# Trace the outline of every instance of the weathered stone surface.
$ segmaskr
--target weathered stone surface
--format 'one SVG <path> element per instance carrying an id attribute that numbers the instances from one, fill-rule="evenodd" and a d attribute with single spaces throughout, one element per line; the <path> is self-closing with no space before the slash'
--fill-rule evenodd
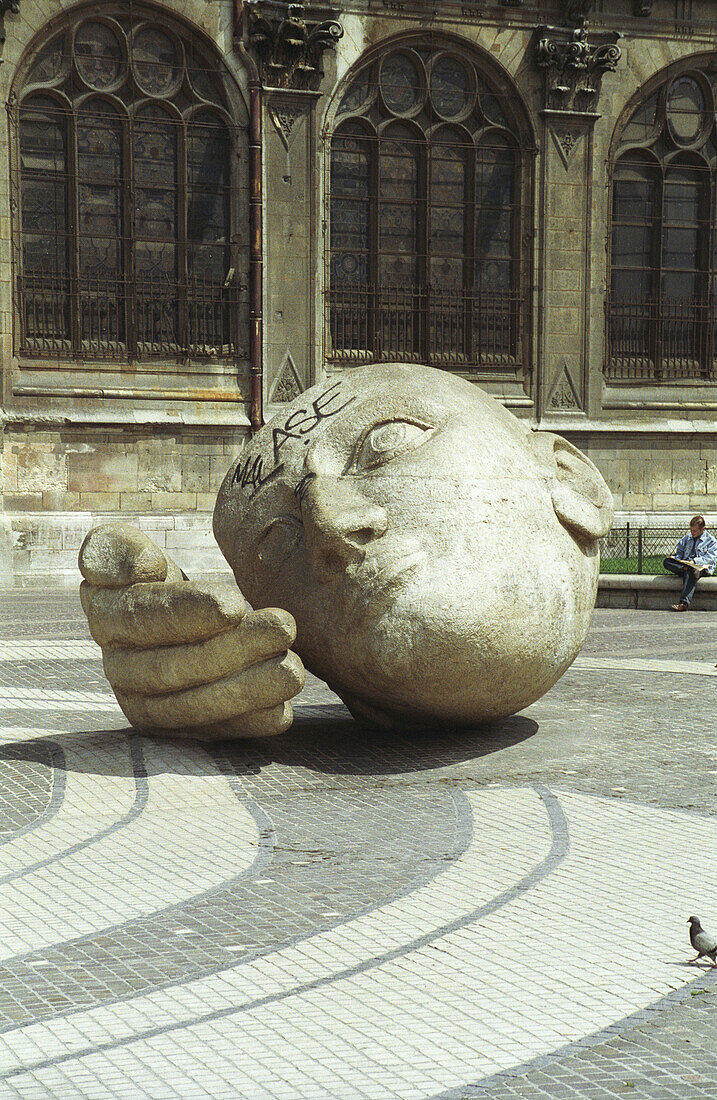
<path id="1" fill-rule="evenodd" d="M 95 527 L 82 543 L 79 554 L 79 568 L 85 580 L 90 584 L 102 587 L 122 587 L 136 582 L 163 581 L 167 578 L 167 559 L 156 544 L 146 535 L 137 528 L 129 525 L 107 524 Z"/>
<path id="2" fill-rule="evenodd" d="M 296 633 L 293 617 L 279 608 L 253 612 L 238 589 L 216 581 L 196 585 L 187 580 L 176 565 L 141 530 L 125 525 L 105 524 L 90 531 L 81 547 L 78 564 L 85 579 L 79 593 L 93 639 L 102 647 L 105 672 L 127 719 L 139 729 L 209 739 L 221 737 L 268 736 L 290 727 L 293 716 L 288 700 L 300 691 L 305 681 L 301 661 L 290 649 Z"/>
<path id="3" fill-rule="evenodd" d="M 388 724 L 435 722 L 468 724 L 516 712 L 548 691 L 574 659 L 584 639 L 595 598 L 598 568 L 597 540 L 612 524 L 612 500 L 601 475 L 583 454 L 557 435 L 532 432 L 476 386 L 440 371 L 412 365 L 386 364 L 358 369 L 307 391 L 258 433 L 229 472 L 217 498 L 214 532 L 242 590 L 255 605 L 278 604 L 291 612 L 298 624 L 297 650 L 308 668 L 326 681 L 357 714 Z"/>
<path id="4" fill-rule="evenodd" d="M 574 660 L 585 638 L 595 598 L 598 569 L 597 539 L 611 527 L 612 499 L 601 475 L 579 450 L 556 435 L 532 432 L 476 386 L 431 368 L 386 363 L 349 372 L 298 397 L 258 434 L 227 473 L 215 508 L 214 532 L 241 589 L 255 605 L 287 609 L 250 612 L 239 592 L 160 576 L 162 553 L 146 550 L 146 537 L 127 528 L 102 527 L 88 536 L 79 557 L 86 581 L 81 594 L 93 637 L 105 648 L 105 670 L 127 717 L 140 728 L 245 737 L 282 732 L 292 720 L 288 701 L 303 685 L 302 663 L 291 651 L 294 619 L 299 624 L 296 651 L 309 668 L 328 682 L 357 716 L 383 725 L 472 724 L 516 712 L 545 693 Z"/>

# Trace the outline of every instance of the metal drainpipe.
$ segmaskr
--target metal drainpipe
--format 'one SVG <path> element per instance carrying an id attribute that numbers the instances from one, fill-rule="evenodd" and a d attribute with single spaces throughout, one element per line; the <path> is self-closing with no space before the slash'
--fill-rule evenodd
<path id="1" fill-rule="evenodd" d="M 248 53 L 240 37 L 242 27 L 236 26 L 234 44 L 249 70 L 249 160 L 250 194 L 249 202 L 250 228 L 249 298 L 250 312 L 250 421 L 252 433 L 256 433 L 264 424 L 263 413 L 263 243 L 262 232 L 263 210 L 262 173 L 262 85 L 257 65 Z M 240 3 L 237 10 L 241 11 Z"/>

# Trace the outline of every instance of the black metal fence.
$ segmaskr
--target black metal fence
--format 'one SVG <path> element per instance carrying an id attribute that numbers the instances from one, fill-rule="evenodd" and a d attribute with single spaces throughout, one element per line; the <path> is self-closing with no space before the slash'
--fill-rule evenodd
<path id="1" fill-rule="evenodd" d="M 628 523 L 622 527 L 615 527 L 600 542 L 601 562 L 600 569 L 601 573 L 625 573 L 639 574 L 666 573 L 662 564 L 665 557 L 674 555 L 677 544 L 687 531 L 688 526 L 640 527 Z"/>
<path id="2" fill-rule="evenodd" d="M 605 371 L 608 379 L 618 381 L 668 381 L 688 379 L 714 380 L 717 369 L 715 354 L 717 311 L 714 302 L 708 302 L 658 299 L 638 300 L 617 299 L 610 297 L 607 302 L 609 348 Z"/>
<path id="3" fill-rule="evenodd" d="M 520 331 L 523 303 L 521 296 L 513 292 L 471 292 L 431 286 L 414 285 L 403 287 L 352 284 L 348 286 L 333 286 L 327 292 L 330 340 L 327 357 L 333 361 L 361 361 L 398 359 L 444 365 L 462 365 L 510 366 L 517 362 L 520 354 Z"/>
<path id="4" fill-rule="evenodd" d="M 22 305 L 21 352 L 34 357 L 53 357 L 60 353 L 95 359 L 204 358 L 236 358 L 240 354 L 236 338 L 238 302 L 236 289 L 225 282 L 198 274 L 182 281 L 142 273 L 131 280 L 122 274 L 104 273 L 99 276 L 83 275 L 75 285 L 68 274 L 33 272 L 18 277 L 18 291 Z"/>

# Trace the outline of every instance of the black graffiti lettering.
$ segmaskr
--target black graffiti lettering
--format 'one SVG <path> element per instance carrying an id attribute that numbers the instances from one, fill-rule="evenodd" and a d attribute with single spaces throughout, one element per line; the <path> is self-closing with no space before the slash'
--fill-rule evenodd
<path id="1" fill-rule="evenodd" d="M 264 474 L 263 456 L 258 455 L 253 458 L 249 456 L 243 464 L 239 463 L 236 468 L 232 480 L 232 484 L 251 489 L 252 495 L 260 489 L 266 482 L 276 474 L 281 467 L 274 467 L 268 474 Z"/>
<path id="2" fill-rule="evenodd" d="M 324 419 L 335 415 L 356 400 L 356 395 L 349 398 L 341 405 L 337 408 L 332 409 L 328 411 L 324 411 L 324 406 L 329 404 L 336 398 L 340 397 L 339 389 L 341 382 L 337 381 L 316 399 L 313 403 L 313 407 L 316 414 L 319 419 Z"/>
<path id="3" fill-rule="evenodd" d="M 243 465 L 238 464 L 232 479 L 232 484 L 251 489 L 252 496 L 284 467 L 281 461 L 281 450 L 290 439 L 299 441 L 312 432 L 324 421 L 334 416 L 356 400 L 356 395 L 352 396 L 336 407 L 331 407 L 337 399 L 341 398 L 340 388 L 342 384 L 340 380 L 331 385 L 313 401 L 310 407 L 296 410 L 289 415 L 282 425 L 272 430 L 274 467 L 265 474 L 263 457 L 259 455 L 247 458 Z"/>
<path id="4" fill-rule="evenodd" d="M 311 407 L 296 410 L 287 418 L 282 426 L 273 429 L 273 447 L 275 464 L 279 462 L 281 449 L 289 439 L 299 440 L 314 431 L 322 421 L 334 416 L 356 400 L 356 395 L 349 398 L 337 407 L 330 407 L 336 398 L 340 397 L 339 389 L 342 382 L 337 381 L 312 402 Z"/>

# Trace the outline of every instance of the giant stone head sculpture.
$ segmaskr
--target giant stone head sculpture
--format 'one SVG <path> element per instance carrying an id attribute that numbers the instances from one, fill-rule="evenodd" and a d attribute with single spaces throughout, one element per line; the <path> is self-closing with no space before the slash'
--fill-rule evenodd
<path id="1" fill-rule="evenodd" d="M 559 436 L 531 431 L 479 388 L 448 373 L 415 365 L 385 364 L 354 369 L 314 387 L 293 401 L 255 436 L 225 477 L 214 513 L 214 533 L 243 593 L 255 607 L 277 606 L 291 613 L 297 624 L 296 650 L 308 668 L 329 683 L 355 714 L 387 724 L 471 723 L 515 713 L 545 693 L 573 661 L 584 641 L 595 598 L 599 564 L 597 540 L 610 529 L 613 500 L 600 474 L 586 457 Z"/>

